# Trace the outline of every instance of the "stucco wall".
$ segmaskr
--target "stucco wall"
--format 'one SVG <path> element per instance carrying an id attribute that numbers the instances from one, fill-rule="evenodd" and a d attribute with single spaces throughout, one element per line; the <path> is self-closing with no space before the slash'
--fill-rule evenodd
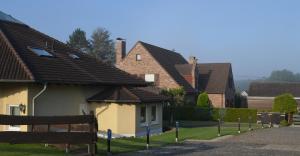
<path id="1" fill-rule="evenodd" d="M 48 85 L 48 86 L 45 92 L 43 93 L 36 99 L 35 104 L 35 115 L 40 116 L 63 115 L 79 115 L 83 113 L 80 109 L 80 104 L 88 106 L 86 100 L 88 98 L 94 95 L 99 91 L 100 91 L 101 87 L 82 86 L 70 85 Z M 43 86 L 44 85 L 31 85 L 29 88 L 29 103 L 32 103 L 32 99 L 36 94 L 42 90 Z M 30 114 L 32 109 L 30 107 Z M 85 112 L 88 113 L 90 112 Z"/>
<path id="2" fill-rule="evenodd" d="M 28 109 L 28 86 L 26 85 L 22 85 L 12 84 L 10 85 L 1 85 L 0 88 L 1 88 L 0 95 L 0 113 L 8 115 L 9 113 L 9 108 L 8 110 L 9 105 L 16 105 L 18 106 L 20 104 L 26 105 L 26 110 L 27 108 Z M 4 125 L 0 125 L 0 130 L 8 130 L 8 128 L 9 126 Z M 21 125 L 20 128 L 21 131 L 27 131 L 27 126 L 25 125 Z M 20 112 L 20 115 L 27 115 L 27 111 L 28 112 L 27 110 L 24 112 L 26 113 Z"/>
<path id="3" fill-rule="evenodd" d="M 225 98 L 224 94 L 208 94 L 209 98 L 210 99 L 213 106 L 213 107 L 220 108 L 224 108 L 225 106 L 225 101 L 224 97 Z"/>
<path id="4" fill-rule="evenodd" d="M 157 85 L 162 88 L 176 88 L 180 86 L 177 83 L 160 65 L 148 52 L 140 43 L 137 43 L 136 45 L 128 54 L 117 66 L 119 68 L 129 73 L 138 75 L 141 74 L 159 74 Z M 140 61 L 136 61 L 136 54 L 140 54 L 141 55 L 141 59 Z"/>

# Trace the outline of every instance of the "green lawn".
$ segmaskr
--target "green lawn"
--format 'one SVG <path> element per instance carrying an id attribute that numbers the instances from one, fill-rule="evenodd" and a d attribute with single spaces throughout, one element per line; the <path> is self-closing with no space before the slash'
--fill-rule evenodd
<path id="1" fill-rule="evenodd" d="M 0 144 L 0 155 L 11 156 L 40 156 L 61 155 L 65 155 L 64 150 L 60 150 L 56 148 L 52 147 L 44 147 L 44 145 L 18 145 Z M 125 138 L 113 139 L 111 143 L 111 149 L 113 154 L 142 150 L 146 148 L 146 137 L 141 137 L 139 138 Z M 217 126 L 211 127 L 204 127 L 184 128 L 180 128 L 179 133 L 179 143 L 187 139 L 198 139 L 205 140 L 212 139 L 217 137 Z M 159 135 L 151 136 L 150 141 L 150 148 L 153 147 L 164 146 L 170 144 L 175 144 L 175 131 L 170 131 Z M 237 128 L 229 126 L 230 127 L 223 127 L 221 133 L 223 135 L 237 135 Z M 99 154 L 106 153 L 106 140 L 100 139 L 98 143 L 98 148 Z M 247 124 L 242 124 L 241 131 L 244 132 L 248 130 Z M 232 125 L 235 126 L 236 124 Z"/>

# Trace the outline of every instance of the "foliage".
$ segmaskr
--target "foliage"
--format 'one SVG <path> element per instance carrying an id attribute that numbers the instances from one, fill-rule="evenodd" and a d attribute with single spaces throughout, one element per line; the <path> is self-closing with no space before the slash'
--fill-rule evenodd
<path id="1" fill-rule="evenodd" d="M 81 51 L 86 53 L 95 58 L 106 62 L 113 63 L 115 62 L 115 56 L 114 43 L 112 39 L 110 39 L 110 32 L 107 30 L 103 28 L 98 28 L 93 32 L 90 40 L 89 41 L 86 37 L 86 33 L 82 30 L 78 28 L 69 36 L 69 40 L 67 42 L 68 45 L 77 49 L 81 50 Z"/>
<path id="2" fill-rule="evenodd" d="M 174 120 L 180 120 L 201 121 L 215 121 L 219 119 L 220 117 L 223 121 L 228 122 L 237 122 L 238 118 L 240 118 L 242 123 L 243 122 L 249 122 L 249 116 L 251 116 L 252 120 L 251 120 L 253 123 L 257 121 L 257 110 L 255 109 L 241 108 L 221 108 L 207 109 L 199 107 L 183 106 L 178 106 L 173 108 L 174 112 Z M 166 107 L 163 111 L 164 118 L 163 116 L 164 120 L 168 120 L 169 116 L 168 115 L 171 110 L 167 108 Z"/>
<path id="3" fill-rule="evenodd" d="M 289 126 L 289 125 L 288 121 L 284 120 L 281 120 L 280 122 L 280 126 Z"/>
<path id="4" fill-rule="evenodd" d="M 203 108 L 211 108 L 211 105 L 208 94 L 206 92 L 202 92 L 204 93 L 199 94 L 197 100 L 197 106 Z"/>
<path id="5" fill-rule="evenodd" d="M 235 107 L 238 108 L 247 108 L 248 106 L 247 101 L 247 97 L 241 95 L 241 93 L 236 93 L 235 96 Z"/>
<path id="6" fill-rule="evenodd" d="M 271 109 L 275 112 L 286 113 L 293 113 L 297 111 L 297 103 L 293 96 L 294 95 L 292 95 L 288 93 L 284 94 L 283 94 L 276 97 L 275 98 L 273 105 L 273 109 Z"/>
<path id="7" fill-rule="evenodd" d="M 178 87 L 180 88 L 167 89 L 163 89 L 161 92 L 161 94 L 166 96 L 169 97 L 170 97 L 170 105 L 174 107 L 175 106 L 183 105 L 184 102 L 185 92 L 183 88 L 184 87 Z"/>
<path id="8" fill-rule="evenodd" d="M 87 40 L 85 31 L 81 30 L 80 28 L 76 28 L 69 37 L 69 41 L 68 39 L 67 44 L 68 45 L 74 48 L 78 49 L 83 52 L 88 52 L 90 47 L 89 46 L 89 41 Z"/>
<path id="9" fill-rule="evenodd" d="M 273 71 L 267 80 L 274 81 L 280 81 L 295 82 L 299 82 L 300 80 L 300 73 L 294 73 L 291 71 L 284 69 L 282 70 L 277 70 Z"/>
<path id="10" fill-rule="evenodd" d="M 91 46 L 91 51 L 88 53 L 92 56 L 98 59 L 104 60 L 107 61 L 115 62 L 114 57 L 115 59 L 114 44 L 113 40 L 110 39 L 110 32 L 107 30 L 103 28 L 97 28 L 93 33 L 91 37 L 91 42 L 90 40 Z"/>

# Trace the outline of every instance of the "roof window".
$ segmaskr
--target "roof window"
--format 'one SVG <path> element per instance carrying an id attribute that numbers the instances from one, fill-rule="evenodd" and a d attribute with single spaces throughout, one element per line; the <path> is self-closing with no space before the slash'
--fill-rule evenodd
<path id="1" fill-rule="evenodd" d="M 30 50 L 31 50 L 37 55 L 43 57 L 54 57 L 52 54 L 47 51 L 43 49 L 34 48 L 30 48 Z"/>
<path id="2" fill-rule="evenodd" d="M 78 55 L 74 54 L 69 54 L 70 57 L 74 59 L 79 59 L 80 57 Z"/>

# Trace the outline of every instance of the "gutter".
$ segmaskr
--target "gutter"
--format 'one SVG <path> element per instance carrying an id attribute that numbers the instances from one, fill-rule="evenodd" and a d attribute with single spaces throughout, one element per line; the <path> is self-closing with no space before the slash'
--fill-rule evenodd
<path id="1" fill-rule="evenodd" d="M 32 116 L 36 115 L 35 114 L 35 101 L 40 95 L 46 91 L 47 87 L 47 83 L 45 83 L 43 89 L 32 98 Z"/>

